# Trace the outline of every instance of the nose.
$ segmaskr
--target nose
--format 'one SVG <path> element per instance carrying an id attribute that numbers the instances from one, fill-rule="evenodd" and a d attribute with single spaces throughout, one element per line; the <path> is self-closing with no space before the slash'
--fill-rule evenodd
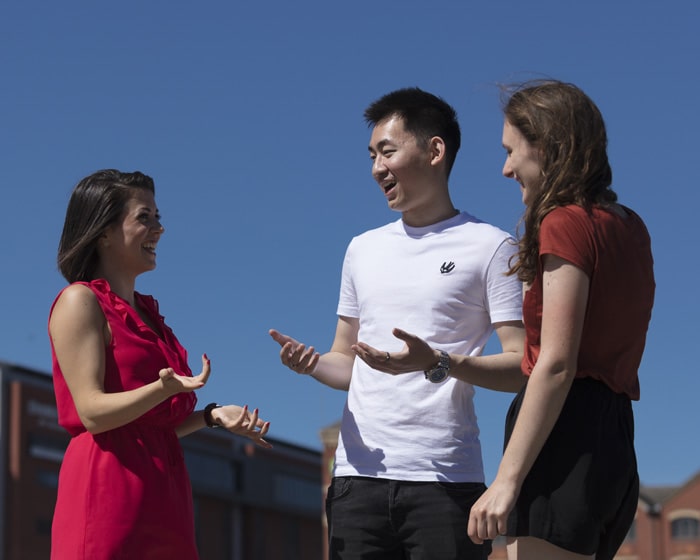
<path id="1" fill-rule="evenodd" d="M 509 158 L 507 157 L 505 161 L 504 165 L 502 169 L 502 173 L 505 177 L 510 178 L 514 178 L 514 173 L 512 167 L 511 167 L 509 162 Z"/>
<path id="2" fill-rule="evenodd" d="M 372 162 L 372 167 L 371 171 L 374 178 L 379 179 L 385 173 L 386 169 L 381 154 L 377 154 L 374 158 Z"/>
<path id="3" fill-rule="evenodd" d="M 153 225 L 152 229 L 154 229 L 159 235 L 163 233 L 164 233 L 165 229 L 163 225 L 161 224 L 160 220 L 156 220 Z"/>

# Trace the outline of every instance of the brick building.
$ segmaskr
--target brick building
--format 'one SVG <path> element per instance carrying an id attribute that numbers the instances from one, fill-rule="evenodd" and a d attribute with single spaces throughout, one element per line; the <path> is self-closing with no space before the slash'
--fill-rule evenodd
<path id="1" fill-rule="evenodd" d="M 636 517 L 627 539 L 616 556 L 619 560 L 700 560 L 700 471 L 680 486 L 642 487 Z"/>
<path id="2" fill-rule="evenodd" d="M 209 560 L 314 560 L 322 558 L 323 534 L 321 453 L 272 439 L 275 448 L 266 450 L 224 430 L 202 430 L 181 440 L 193 488 L 196 532 L 201 558 Z M 58 425 L 51 377 L 45 373 L 0 362 L 0 464 L 3 468 L 0 484 L 0 559 L 13 560 L 49 558 L 50 532 L 60 464 L 70 436 Z"/>

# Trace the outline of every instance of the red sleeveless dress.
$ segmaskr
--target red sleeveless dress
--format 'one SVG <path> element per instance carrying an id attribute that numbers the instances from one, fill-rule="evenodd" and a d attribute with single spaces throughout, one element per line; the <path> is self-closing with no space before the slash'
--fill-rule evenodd
<path id="1" fill-rule="evenodd" d="M 52 531 L 51 560 L 112 560 L 121 559 L 158 560 L 162 559 L 197 560 L 191 488 L 182 450 L 174 430 L 194 409 L 197 400 L 194 393 L 180 393 L 163 402 L 128 425 L 96 435 L 88 433 L 81 422 L 52 347 L 54 388 L 57 404 L 59 422 L 72 436 L 61 467 Z M 136 299 L 162 334 L 162 339 L 143 322 L 136 311 L 112 291 L 106 281 L 100 279 L 85 284 L 95 293 L 111 329 L 112 342 L 105 350 L 106 357 L 104 385 L 107 392 L 119 392 L 133 389 L 157 380 L 160 368 L 171 367 L 180 374 L 191 375 L 187 360 L 187 354 L 161 316 L 155 299 L 136 293 Z"/>

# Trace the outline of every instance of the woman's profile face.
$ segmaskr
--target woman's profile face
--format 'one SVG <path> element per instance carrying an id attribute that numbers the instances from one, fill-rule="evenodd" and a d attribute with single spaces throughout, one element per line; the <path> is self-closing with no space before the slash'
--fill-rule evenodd
<path id="1" fill-rule="evenodd" d="M 520 130 L 505 120 L 503 130 L 502 143 L 507 154 L 502 173 L 506 177 L 515 179 L 520 185 L 523 203 L 527 205 L 531 203 L 542 181 L 542 172 L 539 151 L 525 139 Z"/>
<path id="2" fill-rule="evenodd" d="M 160 222 L 160 215 L 157 209 L 153 193 L 146 189 L 134 189 L 134 193 L 126 203 L 122 217 L 118 222 L 106 230 L 103 240 L 101 258 L 118 265 L 122 271 L 136 275 L 149 270 L 153 270 L 156 266 L 156 246 L 164 229 Z"/>

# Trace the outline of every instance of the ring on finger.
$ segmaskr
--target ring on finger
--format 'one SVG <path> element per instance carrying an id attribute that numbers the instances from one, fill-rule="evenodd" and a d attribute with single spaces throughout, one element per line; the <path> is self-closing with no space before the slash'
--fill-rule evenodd
<path id="1" fill-rule="evenodd" d="M 391 353 L 387 352 L 386 351 L 385 362 L 388 362 L 390 359 L 390 354 Z"/>

